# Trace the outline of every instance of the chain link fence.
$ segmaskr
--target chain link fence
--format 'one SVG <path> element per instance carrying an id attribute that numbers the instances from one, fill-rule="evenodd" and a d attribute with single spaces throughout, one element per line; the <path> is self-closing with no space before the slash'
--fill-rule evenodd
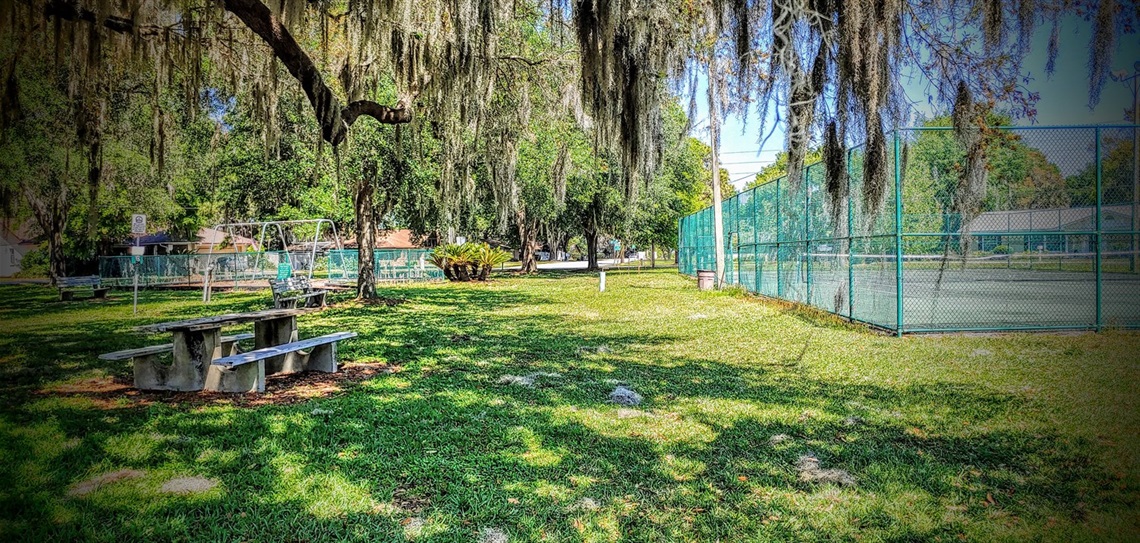
<path id="1" fill-rule="evenodd" d="M 444 271 L 430 263 L 431 249 L 379 249 L 374 251 L 374 274 L 377 282 L 411 282 L 441 280 L 445 279 Z M 333 250 L 328 252 L 328 278 L 331 283 L 356 285 L 358 273 L 359 254 L 357 250 Z"/>
<path id="2" fill-rule="evenodd" d="M 109 286 L 129 287 L 133 285 L 134 273 L 138 272 L 139 286 L 201 287 L 209 267 L 211 284 L 216 285 L 254 281 L 265 281 L 277 277 L 279 264 L 288 263 L 293 271 L 307 273 L 311 268 L 315 277 L 326 277 L 330 283 L 355 285 L 357 279 L 358 251 L 354 250 L 330 250 L 315 257 L 307 251 L 275 251 L 232 253 L 99 257 L 99 273 L 102 283 Z M 430 263 L 430 249 L 386 249 L 374 251 L 376 281 L 425 281 L 445 279 L 443 272 Z"/>
<path id="3" fill-rule="evenodd" d="M 198 287 L 202 285 L 209 269 L 211 283 L 236 282 L 266 280 L 276 277 L 279 263 L 289 263 L 293 270 L 306 271 L 313 265 L 313 254 L 305 251 L 261 251 L 229 253 L 129 256 L 107 256 L 99 258 L 99 275 L 103 284 L 111 286 L 132 286 L 134 279 L 134 272 L 138 273 L 140 286 Z"/>
<path id="4" fill-rule="evenodd" d="M 1140 126 L 1002 128 L 987 131 L 987 185 L 973 205 L 963 204 L 958 188 L 967 156 L 950 127 L 902 129 L 888 136 L 888 182 L 879 201 L 864 201 L 863 148 L 848 150 L 849 191 L 829 193 L 823 163 L 809 165 L 800 186 L 791 186 L 786 176 L 724 200 L 725 281 L 761 295 L 805 304 L 897 333 L 987 330 L 1140 328 L 1140 234 L 1138 202 Z M 679 260 L 682 274 L 715 269 L 712 207 L 680 219 Z"/>

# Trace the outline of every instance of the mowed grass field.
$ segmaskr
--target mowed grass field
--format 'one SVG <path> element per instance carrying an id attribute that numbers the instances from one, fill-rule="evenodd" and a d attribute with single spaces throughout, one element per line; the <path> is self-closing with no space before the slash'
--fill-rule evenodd
<path id="1" fill-rule="evenodd" d="M 728 292 L 701 292 L 673 270 L 611 272 L 602 294 L 595 275 L 498 276 L 488 284 L 404 285 L 381 289 L 393 304 L 363 305 L 346 300 L 298 322 L 303 337 L 342 329 L 360 333 L 339 348 L 347 379 L 317 385 L 300 379 L 263 397 L 132 394 L 129 363 L 99 361 L 100 353 L 169 341 L 169 336 L 136 334 L 130 328 L 147 323 L 268 307 L 269 293 L 221 293 L 206 307 L 197 292 L 144 292 L 134 317 L 128 292 L 113 292 L 109 301 L 56 303 L 54 289 L 34 286 L 0 286 L 0 541 L 962 541 L 1137 541 L 1140 535 L 1140 334 L 1115 330 L 1099 334 L 888 337 L 823 316 Z M 809 456 L 824 470 L 843 470 L 848 485 L 815 481 L 802 469 Z M 644 397 L 636 408 L 609 403 L 607 395 L 620 383 Z M 207 479 L 203 492 L 166 493 L 169 480 L 186 477 Z M 504 376 L 534 377 L 534 387 L 501 382 Z M 117 472 L 100 486 L 91 479 Z"/>

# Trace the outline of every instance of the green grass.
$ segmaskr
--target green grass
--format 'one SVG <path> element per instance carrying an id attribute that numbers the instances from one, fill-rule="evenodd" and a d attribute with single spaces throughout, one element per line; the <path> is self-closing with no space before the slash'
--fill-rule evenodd
<path id="1" fill-rule="evenodd" d="M 98 353 L 168 340 L 129 332 L 136 324 L 267 307 L 268 293 L 223 293 L 205 308 L 195 292 L 144 293 L 134 318 L 128 293 L 116 291 L 108 302 L 58 303 L 48 287 L 0 286 L 0 540 L 199 541 L 475 541 L 482 528 L 499 527 L 515 541 L 918 540 L 1136 540 L 1140 535 L 1140 334 L 1118 330 L 1100 334 L 885 337 L 814 313 L 728 293 L 701 292 L 674 271 L 613 271 L 602 294 L 594 274 L 547 274 L 531 278 L 500 277 L 490 283 L 385 286 L 381 294 L 408 300 L 394 307 L 346 303 L 299 321 L 303 336 L 344 329 L 361 333 L 339 349 L 343 361 L 396 363 L 401 370 L 344 386 L 344 392 L 292 405 L 243 406 L 162 402 L 140 407 L 122 393 L 97 398 L 43 393 L 62 382 L 130 374 L 128 364 L 98 361 Z M 853 488 L 800 482 L 794 463 L 805 452 L 856 477 Z M 146 471 L 145 477 L 110 484 L 83 497 L 67 497 L 69 486 L 124 467 Z M 201 495 L 171 496 L 157 492 L 165 479 L 196 475 L 215 479 L 220 486 Z M 646 398 L 639 408 L 622 408 L 605 401 L 617 381 L 627 383 Z M 501 374 L 560 373 L 536 389 L 496 384 Z M 777 433 L 792 439 L 770 445 Z"/>

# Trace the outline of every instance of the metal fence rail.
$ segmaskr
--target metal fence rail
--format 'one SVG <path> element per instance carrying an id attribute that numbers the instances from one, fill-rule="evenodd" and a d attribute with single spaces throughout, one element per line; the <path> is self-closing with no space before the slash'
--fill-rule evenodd
<path id="1" fill-rule="evenodd" d="M 953 202 L 965 154 L 947 127 L 902 129 L 890 135 L 887 158 L 890 180 L 879 202 L 863 201 L 862 147 L 848 151 L 849 196 L 829 194 L 822 162 L 809 166 L 799 187 L 782 177 L 724 200 L 725 281 L 758 294 L 810 305 L 850 319 L 898 332 L 1051 329 L 1102 329 L 1106 327 L 1140 327 L 1140 242 L 1137 153 L 1138 126 L 1000 128 L 990 134 L 987 188 L 974 213 L 960 214 Z M 715 267 L 712 208 L 706 208 L 679 221 L 679 258 L 681 274 Z"/>
<path id="2" fill-rule="evenodd" d="M 312 253 L 304 251 L 283 252 L 279 251 L 201 254 L 99 257 L 99 273 L 102 283 L 111 286 L 131 287 L 134 280 L 134 272 L 138 272 L 140 286 L 185 286 L 202 287 L 209 266 L 211 285 L 273 279 L 277 276 L 279 263 L 288 262 L 294 271 L 306 271 L 311 268 L 318 276 L 325 271 L 329 281 L 340 283 L 356 283 L 358 258 L 356 250 L 329 250 L 324 256 L 318 253 L 315 262 L 311 262 Z M 443 272 L 429 262 L 431 249 L 411 249 L 389 250 L 375 250 L 375 275 L 377 281 L 423 281 L 444 279 Z"/>
<path id="3" fill-rule="evenodd" d="M 201 286 L 209 270 L 211 283 L 259 280 L 265 280 L 276 277 L 278 264 L 282 262 L 289 262 L 295 270 L 307 270 L 313 264 L 310 252 L 265 251 L 229 253 L 131 256 L 107 256 L 99 258 L 99 274 L 103 283 L 113 286 L 129 286 L 133 284 L 134 272 L 138 273 L 140 286 Z"/>
<path id="4" fill-rule="evenodd" d="M 431 249 L 381 249 L 374 251 L 374 271 L 376 282 L 420 281 L 445 280 L 444 272 L 430 263 Z M 330 282 L 355 284 L 357 278 L 359 258 L 358 250 L 333 250 L 328 252 L 328 277 Z"/>

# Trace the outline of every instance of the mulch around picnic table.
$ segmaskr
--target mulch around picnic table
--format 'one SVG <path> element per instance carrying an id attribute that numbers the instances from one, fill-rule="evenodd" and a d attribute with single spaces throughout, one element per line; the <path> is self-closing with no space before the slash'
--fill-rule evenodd
<path id="1" fill-rule="evenodd" d="M 382 363 L 349 363 L 341 365 L 336 373 L 306 372 L 266 376 L 266 389 L 264 393 L 228 393 L 204 391 L 179 392 L 169 391 L 144 391 L 136 389 L 130 376 L 103 377 L 86 379 L 57 385 L 37 391 L 36 395 L 88 399 L 97 409 L 112 409 L 145 406 L 157 403 L 179 406 L 231 405 L 235 406 L 290 405 L 337 394 L 353 383 L 365 381 L 379 375 L 401 372 L 401 366 Z"/>

